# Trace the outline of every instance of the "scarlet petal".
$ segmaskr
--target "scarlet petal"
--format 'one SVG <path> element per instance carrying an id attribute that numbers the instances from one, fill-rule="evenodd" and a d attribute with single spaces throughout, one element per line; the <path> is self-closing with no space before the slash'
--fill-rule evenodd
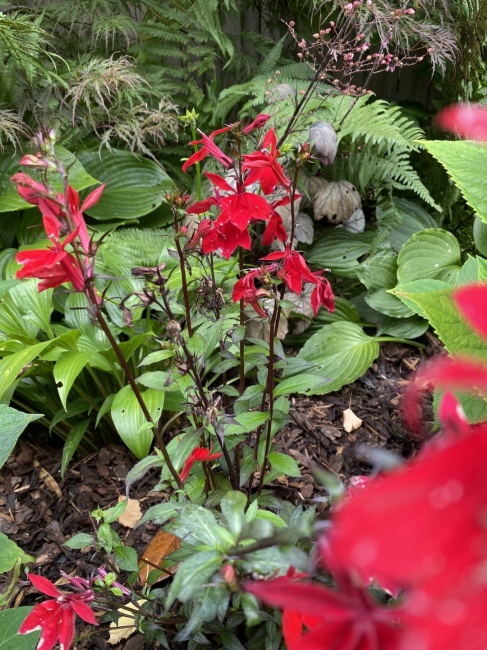
<path id="1" fill-rule="evenodd" d="M 103 192 L 106 186 L 106 182 L 89 194 L 83 203 L 81 207 L 81 211 L 82 213 L 94 206 L 100 199 Z"/>
<path id="2" fill-rule="evenodd" d="M 487 339 L 487 284 L 476 284 L 458 288 L 453 294 L 453 299 L 458 308 L 471 327 L 484 338 Z"/>
<path id="3" fill-rule="evenodd" d="M 60 623 L 58 635 L 59 639 L 60 650 L 69 650 L 73 640 L 75 632 L 75 612 L 71 607 L 65 606 Z"/>
<path id="4" fill-rule="evenodd" d="M 437 125 L 441 128 L 452 132 L 465 138 L 474 140 L 487 141 L 487 107 L 473 104 L 457 104 L 444 109 L 436 118 Z"/>
<path id="5" fill-rule="evenodd" d="M 354 492 L 335 514 L 334 525 L 329 537 L 335 568 L 346 570 L 355 569 L 362 577 L 375 576 L 378 580 L 408 587 L 427 588 L 430 595 L 437 595 L 463 580 L 467 574 L 478 572 L 485 561 L 487 542 L 487 531 L 479 514 L 483 512 L 487 501 L 487 485 L 485 478 L 487 467 L 487 426 L 484 425 L 452 443 L 421 454 L 408 465 L 361 490 Z"/>
<path id="6" fill-rule="evenodd" d="M 46 595 L 56 598 L 62 595 L 55 585 L 49 580 L 41 576 L 34 574 L 27 574 L 28 579 L 32 583 L 35 588 Z"/>

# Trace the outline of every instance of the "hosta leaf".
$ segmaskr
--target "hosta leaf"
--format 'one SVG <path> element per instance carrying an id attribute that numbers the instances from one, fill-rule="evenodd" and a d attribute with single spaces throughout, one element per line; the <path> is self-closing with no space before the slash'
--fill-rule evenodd
<path id="1" fill-rule="evenodd" d="M 0 404 L 0 468 L 4 465 L 13 450 L 18 439 L 21 434 L 30 423 L 42 417 L 42 414 L 28 414 L 20 412 L 4 404 Z"/>
<path id="2" fill-rule="evenodd" d="M 71 427 L 63 447 L 61 467 L 61 476 L 63 479 L 67 467 L 78 447 L 90 423 L 90 419 L 85 419 L 85 420 L 77 422 Z"/>
<path id="3" fill-rule="evenodd" d="M 68 351 L 62 355 L 56 363 L 53 370 L 53 375 L 62 405 L 66 409 L 67 398 L 72 387 L 76 379 L 90 359 L 96 353 L 92 351 Z"/>
<path id="4" fill-rule="evenodd" d="M 422 206 L 415 201 L 394 196 L 394 208 L 400 213 L 401 223 L 393 229 L 389 235 L 389 241 L 391 245 L 396 251 L 400 251 L 404 245 L 412 235 L 425 229 L 434 228 L 437 226 L 437 222 Z M 380 221 L 380 214 L 377 219 Z"/>
<path id="5" fill-rule="evenodd" d="M 356 277 L 355 272 L 357 265 L 357 260 L 363 255 L 370 252 L 373 233 L 366 233 L 352 234 L 347 232 L 343 229 L 335 229 L 337 230 L 328 231 L 322 237 L 318 238 L 310 249 L 307 256 L 307 262 L 319 268 L 330 268 L 334 274 L 345 277 Z"/>
<path id="6" fill-rule="evenodd" d="M 0 399 L 6 391 L 15 380 L 24 367 L 34 359 L 48 346 L 52 344 L 52 341 L 44 341 L 44 342 L 29 346 L 16 353 L 7 356 L 0 361 Z"/>
<path id="7" fill-rule="evenodd" d="M 365 334 L 361 327 L 353 323 L 347 322 L 340 322 L 326 325 L 309 339 L 298 354 L 299 357 L 319 365 L 319 371 L 314 370 L 314 374 L 322 374 L 323 382 L 319 387 L 315 387 L 307 394 L 324 394 L 338 390 L 343 386 L 356 380 L 366 371 L 379 354 L 379 345 L 377 341 Z"/>
<path id="8" fill-rule="evenodd" d="M 99 202 L 86 212 L 95 219 L 103 221 L 115 219 L 120 220 L 136 219 L 153 211 L 163 203 L 164 193 L 173 188 L 173 183 L 163 169 L 153 161 L 142 158 L 138 158 L 129 152 L 112 148 L 111 150 L 95 151 L 88 151 L 80 153 L 79 158 L 86 169 L 101 182 L 108 183 Z"/>
<path id="9" fill-rule="evenodd" d="M 427 149 L 445 169 L 462 193 L 466 201 L 474 210 L 483 221 L 487 223 L 487 176 L 485 172 L 487 168 L 487 147 L 483 144 L 470 141 L 420 141 L 421 146 Z"/>
<path id="10" fill-rule="evenodd" d="M 410 309 L 401 301 L 385 289 L 380 289 L 365 297 L 366 303 L 375 310 L 390 317 L 397 318 L 407 318 L 413 315 L 415 313 Z"/>
<path id="11" fill-rule="evenodd" d="M 130 386 L 126 386 L 116 394 L 111 409 L 111 413 L 114 424 L 120 436 L 129 449 L 140 459 L 148 455 L 153 437 L 152 431 L 148 428 L 143 426 L 147 422 L 135 395 Z M 153 420 L 157 422 L 161 414 L 164 401 L 164 393 L 153 389 L 149 389 L 140 391 Z"/>
<path id="12" fill-rule="evenodd" d="M 356 268 L 356 273 L 359 279 L 369 291 L 375 291 L 382 288 L 393 288 L 397 282 L 396 269 L 397 271 L 397 255 L 391 251 L 382 251 L 369 258 Z"/>
<path id="13" fill-rule="evenodd" d="M 386 316 L 381 319 L 378 328 L 378 335 L 388 335 L 396 338 L 409 339 L 414 339 L 420 337 L 425 333 L 429 325 L 427 320 L 415 315 L 408 318 L 394 318 Z"/>
<path id="14" fill-rule="evenodd" d="M 412 236 L 403 247 L 398 257 L 398 266 L 397 275 L 399 284 L 411 281 L 430 278 L 455 282 L 459 272 L 461 263 L 461 252 L 457 239 L 448 231 L 441 229 L 426 229 Z"/>

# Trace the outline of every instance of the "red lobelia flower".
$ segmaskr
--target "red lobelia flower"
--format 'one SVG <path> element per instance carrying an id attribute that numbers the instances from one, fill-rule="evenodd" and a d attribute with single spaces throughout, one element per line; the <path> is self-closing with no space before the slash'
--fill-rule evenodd
<path id="1" fill-rule="evenodd" d="M 243 277 L 239 279 L 233 287 L 232 299 L 235 303 L 242 299 L 243 299 L 245 308 L 249 303 L 261 318 L 267 318 L 267 315 L 258 301 L 261 298 L 268 297 L 268 293 L 264 288 L 257 289 L 255 285 L 255 280 L 261 273 L 261 269 L 250 271 Z"/>
<path id="2" fill-rule="evenodd" d="M 210 450 L 200 447 L 195 447 L 185 462 L 182 470 L 179 475 L 180 479 L 184 482 L 187 478 L 195 462 L 205 462 L 209 461 L 214 460 L 222 456 L 222 453 L 217 453 L 211 454 L 211 446 Z"/>
<path id="3" fill-rule="evenodd" d="M 54 598 L 56 600 L 48 600 L 36 605 L 23 622 L 19 630 L 19 634 L 26 634 L 41 629 L 41 635 L 36 650 L 51 650 L 58 641 L 61 650 L 69 650 L 73 640 L 75 631 L 75 620 L 76 614 L 89 624 L 98 625 L 93 612 L 88 605 L 94 600 L 94 592 L 88 588 L 79 593 L 67 594 L 62 592 L 50 581 L 43 577 L 28 573 L 28 578 L 35 588 L 43 593 Z"/>
<path id="4" fill-rule="evenodd" d="M 55 218 L 44 216 L 43 221 L 45 231 L 53 245 L 47 249 L 37 249 L 20 251 L 14 259 L 23 267 L 17 271 L 16 277 L 20 279 L 27 278 L 37 278 L 42 280 L 37 287 L 41 291 L 58 286 L 66 282 L 71 282 L 75 291 L 83 291 L 85 283 L 84 276 L 77 259 L 64 249 L 78 235 L 78 228 L 61 243 L 59 231 L 59 221 Z"/>
<path id="5" fill-rule="evenodd" d="M 316 316 L 321 305 L 323 306 L 331 313 L 333 313 L 335 305 L 334 299 L 334 295 L 329 282 L 327 279 L 321 276 L 324 271 L 320 271 L 312 273 L 316 280 L 316 286 L 311 295 L 311 306 Z"/>
<path id="6" fill-rule="evenodd" d="M 249 154 L 243 156 L 244 162 L 241 169 L 248 170 L 244 185 L 248 186 L 254 183 L 259 182 L 263 192 L 266 195 L 273 193 L 278 184 L 285 189 L 290 188 L 291 182 L 286 176 L 282 167 L 278 161 L 279 151 L 277 148 L 277 139 L 274 130 L 270 129 L 263 139 L 261 151 L 256 152 Z"/>
<path id="7" fill-rule="evenodd" d="M 487 107 L 473 104 L 456 104 L 446 108 L 439 113 L 436 118 L 436 123 L 438 127 L 449 131 L 465 138 L 473 140 L 487 141 Z"/>
<path id="8" fill-rule="evenodd" d="M 302 293 L 302 288 L 303 282 L 307 282 L 316 284 L 317 280 L 308 267 L 303 257 L 298 251 L 291 249 L 289 243 L 284 251 L 276 251 L 260 259 L 264 261 L 269 261 L 284 260 L 282 270 L 278 273 L 278 277 L 282 278 L 290 290 L 298 294 Z"/>
<path id="9" fill-rule="evenodd" d="M 262 238 L 262 244 L 265 246 L 269 246 L 277 239 L 283 243 L 287 242 L 289 238 L 283 224 L 282 218 L 277 211 L 273 211 L 272 215 L 268 222 Z"/>
<path id="10" fill-rule="evenodd" d="M 271 117 L 270 115 L 266 114 L 259 114 L 252 122 L 242 129 L 242 134 L 248 135 L 255 130 L 264 126 Z"/>
<path id="11" fill-rule="evenodd" d="M 214 138 L 215 136 L 233 129 L 235 125 L 233 124 L 212 132 L 208 137 L 200 131 L 202 139 L 189 143 L 195 145 L 201 144 L 203 145 L 200 150 L 194 153 L 182 166 L 182 171 L 186 172 L 188 168 L 197 162 L 201 162 L 206 156 L 210 155 L 223 164 L 226 169 L 234 166 L 233 160 L 224 153 L 214 142 Z"/>
<path id="12" fill-rule="evenodd" d="M 392 609 L 378 606 L 361 586 L 357 586 L 345 573 L 337 578 L 338 590 L 332 590 L 316 583 L 298 582 L 287 577 L 245 583 L 244 588 L 266 603 L 284 609 L 283 630 L 288 650 L 391 650 L 397 648 L 401 633 L 394 622 L 398 614 Z M 310 630 L 303 634 L 303 626 Z"/>

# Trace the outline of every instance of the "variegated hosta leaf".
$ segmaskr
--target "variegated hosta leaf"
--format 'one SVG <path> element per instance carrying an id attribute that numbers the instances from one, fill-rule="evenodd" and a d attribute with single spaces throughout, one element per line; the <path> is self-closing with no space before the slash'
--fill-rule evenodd
<path id="1" fill-rule="evenodd" d="M 359 207 L 343 224 L 344 228 L 349 232 L 354 233 L 359 233 L 364 232 L 365 228 L 365 216 L 363 210 Z"/>

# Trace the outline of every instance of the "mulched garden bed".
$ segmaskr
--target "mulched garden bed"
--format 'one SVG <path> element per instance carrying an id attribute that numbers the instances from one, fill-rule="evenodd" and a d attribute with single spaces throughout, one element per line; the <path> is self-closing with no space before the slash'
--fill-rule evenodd
<path id="1" fill-rule="evenodd" d="M 26 552 L 35 557 L 35 571 L 56 582 L 60 570 L 85 576 L 96 570 L 98 563 L 92 554 L 66 548 L 61 544 L 78 532 L 93 532 L 89 513 L 97 507 L 105 508 L 115 505 L 119 497 L 125 494 L 124 478 L 136 460 L 126 448 L 114 443 L 82 459 L 72 461 L 62 481 L 60 474 L 62 448 L 51 442 L 43 432 L 24 435 L 0 474 L 0 531 L 6 534 Z M 296 479 L 282 478 L 276 486 L 276 495 L 300 503 L 315 504 L 321 509 L 326 501 L 326 490 L 315 481 L 308 468 L 311 462 L 316 462 L 347 483 L 351 476 L 370 473 L 370 464 L 356 452 L 363 445 L 386 448 L 406 458 L 415 453 L 417 446 L 401 422 L 400 395 L 412 371 L 424 360 L 442 351 L 438 341 L 430 334 L 428 350 L 424 351 L 412 347 L 389 343 L 382 346 L 379 358 L 360 379 L 338 392 L 320 397 L 297 397 L 292 399 L 291 420 L 279 436 L 280 449 L 292 456 L 302 465 L 302 476 Z M 130 497 L 139 500 L 142 511 L 166 499 L 164 493 L 151 491 L 158 481 L 157 472 L 153 472 L 132 486 Z M 115 528 L 125 544 L 134 547 L 140 554 L 153 537 L 158 527 L 150 524 L 134 529 L 115 524 Z M 105 642 L 106 632 L 101 632 L 87 642 L 78 644 L 78 648 L 110 648 L 132 650 L 144 647 L 143 637 L 136 635 L 112 647 Z M 37 601 L 38 593 L 23 580 L 12 606 L 32 604 Z M 350 408 L 362 422 L 361 427 L 347 434 L 343 425 L 343 412 Z"/>

